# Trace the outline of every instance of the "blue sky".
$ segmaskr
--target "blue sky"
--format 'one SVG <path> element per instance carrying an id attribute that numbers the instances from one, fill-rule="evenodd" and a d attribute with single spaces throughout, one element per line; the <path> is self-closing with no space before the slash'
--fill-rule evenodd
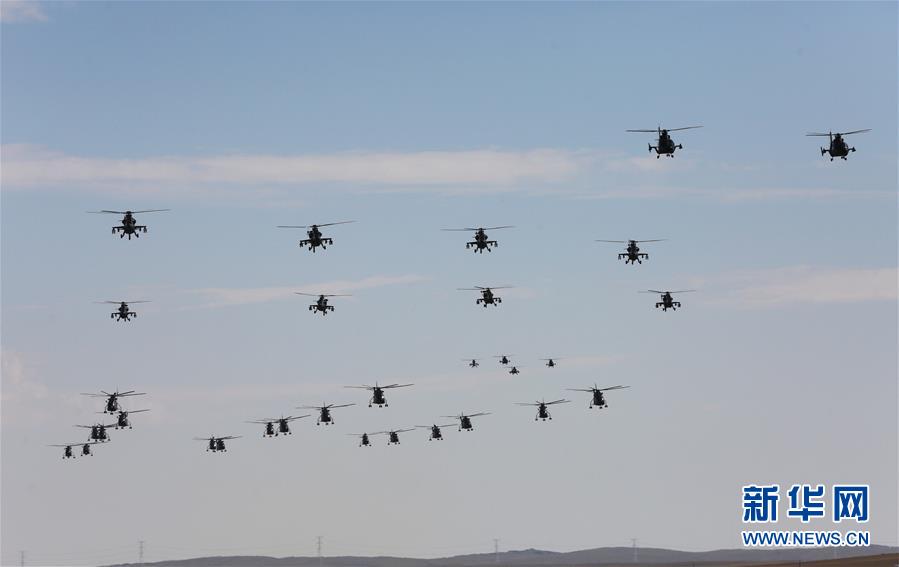
<path id="1" fill-rule="evenodd" d="M 740 486 L 749 482 L 871 482 L 877 510 L 869 526 L 876 542 L 896 544 L 897 9 L 895 3 L 574 3 L 566 4 L 4 3 L 2 31 L 2 126 L 3 564 L 23 548 L 43 564 L 134 560 L 137 539 L 147 540 L 148 560 L 216 553 L 311 554 L 320 533 L 328 554 L 440 555 L 491 550 L 494 536 L 504 549 L 538 547 L 561 550 L 640 543 L 684 549 L 738 547 Z M 70 425 L 93 417 L 94 404 L 77 393 L 115 387 L 144 389 L 151 412 L 90 459 L 66 463 L 46 444 L 78 440 Z M 364 403 L 363 395 L 341 386 L 377 381 L 414 381 L 385 409 L 347 408 L 330 432 L 301 421 L 291 439 L 264 440 L 244 421 L 323 401 Z M 438 447 L 411 433 L 400 446 L 361 452 L 344 433 L 408 426 L 462 411 L 493 411 L 470 436 L 453 435 Z M 537 424 L 519 403 L 594 384 L 629 384 L 599 416 L 580 396 L 556 410 L 553 424 Z M 84 214 L 88 209 L 173 208 L 172 212 L 141 216 L 151 231 L 138 241 L 121 241 L 108 233 L 116 218 Z M 806 131 L 874 129 L 851 139 L 859 151 L 846 162 L 828 162 Z M 303 234 L 273 227 L 351 219 L 359 222 L 331 229 L 336 246 L 314 256 L 295 246 Z M 656 160 L 645 151 L 651 136 L 624 130 L 704 124 L 675 138 L 686 147 L 673 159 Z M 464 235 L 438 228 L 504 224 L 500 249 L 483 257 L 464 250 Z M 593 239 L 669 238 L 648 246 L 651 261 L 635 268 L 616 261 L 617 248 Z M 96 299 L 152 299 L 132 325 L 113 324 Z M 324 320 L 308 314 L 299 290 L 354 293 Z M 677 313 L 661 314 L 638 289 L 695 288 Z M 455 287 L 515 284 L 498 310 L 476 308 L 473 295 Z M 489 360 L 472 372 L 458 359 L 515 353 L 524 373 L 514 379 Z M 190 438 L 210 434 L 242 434 L 227 455 L 208 455 Z M 543 356 L 561 356 L 565 363 L 550 372 L 539 365 Z"/>

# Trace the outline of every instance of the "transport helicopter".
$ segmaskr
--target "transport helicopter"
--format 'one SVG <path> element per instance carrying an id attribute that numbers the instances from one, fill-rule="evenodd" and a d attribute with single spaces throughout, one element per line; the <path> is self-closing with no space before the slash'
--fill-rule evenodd
<path id="1" fill-rule="evenodd" d="M 121 410 L 119 398 L 132 396 L 145 395 L 146 393 L 133 391 L 117 392 L 109 393 L 101 390 L 100 393 L 82 393 L 81 395 L 93 397 L 106 397 L 104 414 L 105 413 L 113 414 Z"/>
<path id="2" fill-rule="evenodd" d="M 667 239 L 654 239 L 650 240 L 629 240 L 625 241 L 617 240 L 596 240 L 597 242 L 616 243 L 627 243 L 626 252 L 618 254 L 618 260 L 625 259 L 625 265 L 629 263 L 634 265 L 638 263 L 642 264 L 642 259 L 648 259 L 648 254 L 640 251 L 638 243 L 659 242 L 666 240 Z"/>
<path id="3" fill-rule="evenodd" d="M 414 385 L 415 384 L 394 384 L 379 386 L 377 383 L 373 386 L 366 385 L 356 386 L 345 386 L 346 388 L 365 389 L 372 391 L 372 396 L 369 401 L 369 408 L 373 405 L 380 407 L 385 407 L 389 405 L 386 400 L 384 390 L 387 389 L 406 387 Z"/>
<path id="4" fill-rule="evenodd" d="M 476 300 L 476 304 L 483 304 L 485 308 L 490 304 L 498 306 L 498 304 L 502 303 L 502 299 L 494 294 L 492 290 L 499 289 L 507 289 L 513 286 L 486 287 L 476 286 L 473 288 L 457 288 L 461 291 L 479 291 L 482 295 L 482 297 Z"/>
<path id="5" fill-rule="evenodd" d="M 836 157 L 846 160 L 849 153 L 857 151 L 855 147 L 849 147 L 843 137 L 847 135 L 869 132 L 872 129 L 864 129 L 841 133 L 827 132 L 829 133 L 809 133 L 805 136 L 824 136 L 829 137 L 829 148 L 820 147 L 822 157 L 827 152 L 830 156 L 830 162 Z"/>
<path id="6" fill-rule="evenodd" d="M 311 416 L 308 413 L 307 415 L 282 417 L 278 418 L 271 418 L 260 420 L 247 421 L 246 423 L 256 424 L 260 424 L 264 425 L 264 430 L 263 437 L 279 436 L 281 434 L 288 435 L 292 435 L 289 425 L 289 422 Z"/>
<path id="7" fill-rule="evenodd" d="M 328 304 L 328 297 L 346 297 L 350 295 L 338 294 L 312 294 L 300 292 L 293 292 L 296 294 L 306 296 L 310 296 L 314 297 L 318 295 L 318 299 L 315 304 L 309 305 L 308 309 L 313 312 L 320 312 L 323 316 L 327 314 L 328 311 L 334 311 L 334 307 Z"/>
<path id="8" fill-rule="evenodd" d="M 225 445 L 225 441 L 239 438 L 243 436 L 230 436 L 218 437 L 212 436 L 208 438 L 199 438 L 195 437 L 194 440 L 203 441 L 208 442 L 206 451 L 217 452 L 226 452 L 227 450 Z"/>
<path id="9" fill-rule="evenodd" d="M 456 416 L 440 416 L 445 418 L 458 419 L 459 421 L 458 427 L 460 432 L 464 430 L 469 431 L 473 431 L 473 426 L 471 420 L 471 418 L 487 415 L 491 414 L 488 412 L 480 412 L 482 413 L 469 414 L 471 415 L 460 414 Z"/>
<path id="10" fill-rule="evenodd" d="M 469 228 L 447 229 L 440 229 L 444 231 L 474 231 L 473 241 L 466 243 L 466 249 L 473 249 L 474 252 L 483 253 L 484 249 L 491 253 L 493 247 L 498 247 L 498 242 L 495 240 L 489 240 L 485 230 L 494 230 L 510 228 L 515 228 L 509 224 L 508 226 L 502 226 L 483 228 Z"/>
<path id="11" fill-rule="evenodd" d="M 429 437 L 429 441 L 434 440 L 443 440 L 441 428 L 447 427 L 451 427 L 455 424 L 445 425 L 441 425 L 433 424 L 431 425 L 415 425 L 416 428 L 426 429 L 430 429 Z"/>
<path id="12" fill-rule="evenodd" d="M 107 432 L 107 428 L 115 427 L 116 424 L 96 424 L 92 425 L 75 425 L 74 427 L 89 429 L 90 431 L 88 441 L 92 441 L 105 442 L 109 440 L 109 437 Z"/>
<path id="13" fill-rule="evenodd" d="M 597 407 L 601 409 L 608 406 L 603 392 L 614 390 L 629 388 L 630 386 L 619 385 L 600 389 L 595 384 L 594 387 L 587 389 L 568 389 L 569 391 L 590 392 L 592 395 L 589 408 Z"/>
<path id="14" fill-rule="evenodd" d="M 139 238 L 140 232 L 147 233 L 147 226 L 143 225 L 138 225 L 133 215 L 154 212 L 170 211 L 172 209 L 157 209 L 155 210 L 129 211 L 113 211 L 111 210 L 87 211 L 93 214 L 119 214 L 124 215 L 121 221 L 121 225 L 112 228 L 113 235 L 120 231 L 119 237 L 122 238 L 127 235 L 129 240 L 133 237 Z"/>
<path id="15" fill-rule="evenodd" d="M 554 358 L 543 358 L 545 359 L 541 359 L 541 360 L 546 362 L 545 366 L 550 368 L 554 368 L 558 364 L 554 361 L 558 360 L 562 360 L 558 358 L 552 359 Z"/>
<path id="16" fill-rule="evenodd" d="M 478 359 L 461 359 L 462 361 L 467 362 L 469 367 L 474 368 L 478 367 L 479 365 Z"/>
<path id="17" fill-rule="evenodd" d="M 388 435 L 388 440 L 387 445 L 396 445 L 400 444 L 399 437 L 399 433 L 406 432 L 414 430 L 411 428 L 407 429 L 403 429 L 384 431 L 371 434 L 376 435 L 384 434 Z"/>
<path id="18" fill-rule="evenodd" d="M 657 160 L 662 155 L 666 155 L 673 158 L 676 149 L 683 149 L 682 144 L 675 144 L 669 133 L 671 132 L 692 129 L 701 128 L 704 126 L 693 126 L 669 129 L 663 129 L 659 126 L 656 130 L 646 129 L 626 130 L 630 132 L 657 133 L 658 136 L 657 145 L 648 144 L 648 148 L 651 153 L 654 149 L 657 154 Z"/>
<path id="19" fill-rule="evenodd" d="M 48 445 L 52 447 L 60 447 L 64 448 L 63 459 L 70 458 L 76 458 L 72 448 L 71 447 L 81 445 L 81 456 L 92 456 L 91 446 L 100 443 L 97 441 L 91 441 L 87 443 L 60 444 Z"/>
<path id="20" fill-rule="evenodd" d="M 141 409 L 137 410 L 133 410 L 127 411 L 123 410 L 119 410 L 114 427 L 116 429 L 125 429 L 123 428 L 133 429 L 133 428 L 129 419 L 130 414 L 143 412 L 150 411 L 149 409 Z M 100 413 L 107 413 L 105 412 L 97 412 Z"/>
<path id="21" fill-rule="evenodd" d="M 151 302 L 146 300 L 142 300 L 140 301 L 97 301 L 96 304 L 109 304 L 118 305 L 117 310 L 111 313 L 110 317 L 115 320 L 128 322 L 132 317 L 137 318 L 137 313 L 133 311 L 130 311 L 129 304 L 142 303 Z"/>
<path id="22" fill-rule="evenodd" d="M 563 403 L 568 403 L 571 401 L 564 398 L 550 402 L 540 401 L 533 403 L 516 403 L 516 405 L 525 406 L 533 406 L 538 408 L 536 418 L 535 416 L 535 421 L 540 420 L 546 421 L 547 419 L 552 420 L 552 417 L 546 406 Z"/>
<path id="23" fill-rule="evenodd" d="M 330 425 L 334 423 L 333 418 L 331 415 L 331 410 L 338 408 L 347 407 L 355 405 L 354 403 L 347 404 L 335 405 L 334 404 L 318 406 L 301 406 L 295 409 L 315 409 L 319 411 L 319 416 L 317 420 L 317 425 L 325 424 L 326 425 Z"/>
<path id="24" fill-rule="evenodd" d="M 278 228 L 303 229 L 307 229 L 307 239 L 299 241 L 299 247 L 306 247 L 315 254 L 317 247 L 321 247 L 324 251 L 327 247 L 326 245 L 333 245 L 333 240 L 330 238 L 324 238 L 319 228 L 322 227 L 352 223 L 356 221 L 343 221 L 339 222 L 318 224 L 307 226 L 285 225 L 279 225 Z"/>
<path id="25" fill-rule="evenodd" d="M 501 365 L 506 365 L 510 364 L 511 360 L 510 357 L 515 355 L 497 355 L 499 356 L 494 356 L 494 358 L 498 358 Z"/>
<path id="26" fill-rule="evenodd" d="M 348 435 L 360 438 L 360 442 L 359 447 L 370 447 L 371 445 L 369 434 L 365 433 L 357 434 L 353 433 Z"/>
<path id="27" fill-rule="evenodd" d="M 681 307 L 681 302 L 673 300 L 672 294 L 680 293 L 695 292 L 696 290 L 663 291 L 653 290 L 645 290 L 640 293 L 654 293 L 661 294 L 661 300 L 654 305 L 657 308 L 661 307 L 663 311 L 667 311 L 669 309 L 676 310 Z"/>

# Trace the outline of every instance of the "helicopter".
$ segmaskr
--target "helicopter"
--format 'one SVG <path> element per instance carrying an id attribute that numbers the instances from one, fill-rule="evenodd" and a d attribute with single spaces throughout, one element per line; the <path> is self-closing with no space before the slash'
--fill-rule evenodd
<path id="1" fill-rule="evenodd" d="M 509 357 L 513 355 L 502 355 L 500 356 L 494 356 L 494 358 L 498 358 L 501 365 L 509 365 L 511 361 Z"/>
<path id="2" fill-rule="evenodd" d="M 330 238 L 324 238 L 319 228 L 329 226 L 352 223 L 356 221 L 342 221 L 340 222 L 328 223 L 306 226 L 283 225 L 279 225 L 278 228 L 292 228 L 307 229 L 307 236 L 308 238 L 299 242 L 300 247 L 306 246 L 310 251 L 315 252 L 317 247 L 321 247 L 324 251 L 327 247 L 326 245 L 332 245 L 334 241 Z"/>
<path id="3" fill-rule="evenodd" d="M 289 427 L 289 422 L 311 416 L 307 414 L 308 415 L 281 417 L 276 419 L 272 418 L 261 420 L 248 421 L 245 423 L 262 424 L 265 426 L 264 437 L 278 436 L 280 434 L 291 435 L 292 433 Z"/>
<path id="4" fill-rule="evenodd" d="M 443 440 L 441 428 L 446 427 L 451 427 L 453 424 L 447 425 L 439 425 L 434 424 L 430 425 L 416 425 L 415 428 L 430 429 L 429 441 L 434 440 Z"/>
<path id="5" fill-rule="evenodd" d="M 399 437 L 399 433 L 407 432 L 414 430 L 410 428 L 411 429 L 403 429 L 384 431 L 371 434 L 373 435 L 384 434 L 388 434 L 388 440 L 387 445 L 396 445 L 400 444 Z"/>
<path id="6" fill-rule="evenodd" d="M 471 422 L 471 418 L 486 415 L 490 415 L 490 412 L 480 412 L 482 413 L 469 414 L 471 415 L 460 414 L 456 416 L 440 416 L 446 418 L 459 419 L 459 431 L 465 430 L 468 431 L 473 431 L 473 426 Z"/>
<path id="7" fill-rule="evenodd" d="M 384 407 L 388 406 L 385 395 L 383 390 L 395 388 L 406 387 L 413 385 L 414 384 L 392 384 L 383 386 L 379 386 L 377 383 L 373 386 L 366 385 L 358 386 L 344 386 L 348 388 L 366 389 L 372 391 L 372 396 L 369 402 L 369 407 L 372 407 L 373 404 L 379 407 Z"/>
<path id="8" fill-rule="evenodd" d="M 479 363 L 477 359 L 466 359 L 461 359 L 462 361 L 467 362 L 468 362 L 468 366 L 472 368 L 475 368 L 479 366 Z"/>
<path id="9" fill-rule="evenodd" d="M 100 393 L 82 393 L 81 395 L 96 397 L 106 397 L 105 408 L 103 413 L 107 413 L 111 414 L 115 413 L 121 409 L 119 402 L 119 398 L 129 396 L 145 395 L 147 393 L 142 393 L 134 391 L 130 391 L 109 393 L 101 390 Z"/>
<path id="10" fill-rule="evenodd" d="M 655 304 L 656 308 L 662 307 L 663 311 L 667 311 L 669 309 L 675 310 L 681 306 L 681 302 L 672 300 L 672 294 L 679 293 L 695 292 L 696 290 L 665 291 L 651 290 L 647 290 L 640 293 L 656 293 L 661 294 L 661 300 Z"/>
<path id="11" fill-rule="evenodd" d="M 489 252 L 491 252 L 493 247 L 498 247 L 498 242 L 495 240 L 489 240 L 485 231 L 509 228 L 513 228 L 513 226 L 509 225 L 507 226 L 502 226 L 483 228 L 470 228 L 448 229 L 440 229 L 444 231 L 474 231 L 474 240 L 466 243 L 466 249 L 470 249 L 473 247 L 474 252 L 482 253 L 485 249 Z"/>
<path id="12" fill-rule="evenodd" d="M 595 384 L 594 387 L 587 389 L 567 389 L 571 391 L 588 392 L 592 393 L 592 396 L 589 408 L 597 407 L 601 409 L 608 406 L 603 392 L 613 390 L 629 388 L 628 386 L 619 385 L 600 389 Z"/>
<path id="13" fill-rule="evenodd" d="M 100 214 L 120 214 L 124 215 L 121 221 L 121 225 L 112 228 L 112 234 L 115 235 L 117 231 L 122 233 L 118 235 L 122 238 L 127 235 L 130 241 L 132 235 L 138 239 L 141 232 L 147 233 L 147 226 L 143 225 L 137 225 L 136 220 L 133 215 L 145 213 L 169 211 L 172 209 L 157 209 L 155 210 L 129 211 L 114 211 L 110 210 L 88 211 L 89 213 Z"/>
<path id="14" fill-rule="evenodd" d="M 334 405 L 335 404 L 319 406 L 301 406 L 295 409 L 315 409 L 319 410 L 319 416 L 317 420 L 317 425 L 325 424 L 326 425 L 330 425 L 334 423 L 333 419 L 331 415 L 331 410 L 336 408 L 347 407 L 355 405 L 354 403 L 350 403 L 350 404 Z"/>
<path id="15" fill-rule="evenodd" d="M 516 375 L 520 373 L 520 371 L 514 364 L 509 371 L 509 374 L 514 375 Z"/>
<path id="16" fill-rule="evenodd" d="M 117 421 L 114 427 L 116 429 L 122 429 L 126 428 L 133 429 L 130 421 L 128 418 L 130 414 L 142 412 L 151 411 L 148 409 L 142 409 L 138 410 L 130 410 L 132 411 L 119 410 L 118 414 L 116 419 Z M 105 412 L 98 412 L 101 413 L 107 413 Z"/>
<path id="17" fill-rule="evenodd" d="M 326 315 L 329 310 L 333 312 L 335 307 L 328 305 L 328 297 L 345 297 L 350 295 L 337 294 L 311 294 L 299 292 L 294 292 L 295 294 L 314 297 L 318 295 L 318 299 L 315 304 L 309 305 L 308 310 L 315 312 L 321 312 L 322 315 Z"/>
<path id="18" fill-rule="evenodd" d="M 648 259 L 648 254 L 641 252 L 638 243 L 655 242 L 659 242 L 667 239 L 654 239 L 652 240 L 630 240 L 626 241 L 614 240 L 596 240 L 597 242 L 620 243 L 626 243 L 627 245 L 626 252 L 618 254 L 618 260 L 625 259 L 625 264 L 634 264 L 638 263 L 642 264 L 642 259 Z"/>
<path id="19" fill-rule="evenodd" d="M 240 438 L 242 436 L 230 436 L 218 437 L 212 436 L 209 438 L 194 438 L 194 440 L 204 441 L 208 442 L 206 451 L 219 452 L 226 452 L 227 450 L 225 445 L 225 441 L 228 440 Z"/>
<path id="20" fill-rule="evenodd" d="M 871 131 L 871 129 L 864 129 L 842 133 L 836 133 L 830 132 L 826 133 L 809 133 L 805 136 L 825 136 L 829 137 L 829 148 L 820 147 L 822 157 L 826 153 L 830 153 L 830 162 L 836 157 L 846 160 L 849 153 L 857 151 L 855 147 L 849 147 L 843 138 L 843 136 Z"/>
<path id="21" fill-rule="evenodd" d="M 533 403 L 516 403 L 516 405 L 527 406 L 534 406 L 538 408 L 536 417 L 535 418 L 535 422 L 539 419 L 546 421 L 547 419 L 552 420 L 551 415 L 546 406 L 550 405 L 564 403 L 569 403 L 571 400 L 563 399 L 553 401 L 549 402 L 541 401 Z"/>
<path id="22" fill-rule="evenodd" d="M 359 447 L 370 447 L 371 445 L 369 434 L 365 433 L 357 434 L 347 434 L 355 437 L 360 437 L 360 442 Z"/>
<path id="23" fill-rule="evenodd" d="M 72 447 L 77 445 L 81 445 L 81 456 L 92 456 L 91 447 L 89 446 L 100 443 L 97 441 L 91 441 L 87 443 L 60 444 L 48 445 L 52 447 L 63 447 L 64 449 L 63 459 L 70 458 L 75 458 L 75 456 Z"/>
<path id="24" fill-rule="evenodd" d="M 556 359 L 550 358 L 545 358 L 540 360 L 546 361 L 545 367 L 554 368 L 558 364 L 554 361 L 557 360 L 561 360 L 557 358 Z"/>
<path id="25" fill-rule="evenodd" d="M 627 130 L 627 132 L 640 132 L 657 133 L 658 137 L 657 147 L 648 143 L 648 148 L 651 153 L 654 149 L 657 154 L 657 160 L 662 155 L 668 155 L 668 157 L 674 157 L 675 149 L 683 149 L 682 144 L 675 144 L 669 133 L 669 132 L 700 128 L 703 126 L 693 126 L 669 129 L 663 129 L 659 126 L 656 130 L 647 129 Z"/>
<path id="26" fill-rule="evenodd" d="M 481 291 L 482 297 L 476 300 L 476 304 L 481 304 L 482 302 L 485 309 L 489 304 L 496 305 L 502 303 L 502 299 L 494 294 L 492 290 L 495 289 L 506 289 L 513 286 L 503 286 L 491 288 L 487 287 L 476 286 L 473 288 L 458 288 L 458 290 L 469 291 Z"/>
<path id="27" fill-rule="evenodd" d="M 88 441 L 107 442 L 109 439 L 106 429 L 111 427 L 115 427 L 117 424 L 97 424 L 93 425 L 75 425 L 75 427 L 90 429 Z"/>
<path id="28" fill-rule="evenodd" d="M 111 304 L 118 305 L 117 310 L 111 313 L 110 317 L 119 321 L 130 321 L 131 317 L 137 318 L 137 313 L 129 310 L 129 304 L 142 303 L 146 303 L 150 301 L 140 300 L 142 301 L 99 301 L 94 303 L 103 304 Z"/>

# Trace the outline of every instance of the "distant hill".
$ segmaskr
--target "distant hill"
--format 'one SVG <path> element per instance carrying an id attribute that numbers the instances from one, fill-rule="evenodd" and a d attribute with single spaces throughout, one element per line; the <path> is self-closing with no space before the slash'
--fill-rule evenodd
<path id="1" fill-rule="evenodd" d="M 776 564 L 816 563 L 815 567 L 893 567 L 899 564 L 899 548 L 874 545 L 866 548 L 752 550 L 748 549 L 730 549 L 701 552 L 690 552 L 652 548 L 637 548 L 638 563 L 634 563 L 634 549 L 630 547 L 601 548 L 563 553 L 533 549 L 503 552 L 496 555 L 492 553 L 466 555 L 434 559 L 424 559 L 389 557 L 325 557 L 320 564 L 324 567 L 458 567 L 496 565 L 507 567 L 546 566 L 586 567 L 592 565 L 602 565 L 606 567 L 632 567 L 643 565 L 682 567 L 697 565 L 703 567 L 733 566 L 743 564 L 769 564 L 773 567 L 782 567 Z M 317 557 L 222 556 L 144 563 L 145 567 L 317 567 L 320 563 Z M 137 567 L 136 564 L 118 564 L 107 567 Z"/>

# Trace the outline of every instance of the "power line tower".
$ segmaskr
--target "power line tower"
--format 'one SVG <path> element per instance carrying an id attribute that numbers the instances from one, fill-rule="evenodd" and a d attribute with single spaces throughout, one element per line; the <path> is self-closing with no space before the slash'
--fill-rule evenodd
<path id="1" fill-rule="evenodd" d="M 141 540 L 137 543 L 139 543 L 139 560 L 137 564 L 142 565 L 144 561 L 144 547 L 145 541 Z"/>
<path id="2" fill-rule="evenodd" d="M 321 567 L 323 561 L 322 550 L 322 536 L 318 535 L 320 536 L 317 536 L 317 554 L 319 562 L 319 566 Z"/>
<path id="3" fill-rule="evenodd" d="M 498 563 L 499 559 L 499 541 L 498 537 L 493 539 L 494 545 L 494 559 L 495 563 Z"/>
<path id="4" fill-rule="evenodd" d="M 636 564 L 638 561 L 637 540 L 636 538 L 632 538 L 633 561 Z"/>
<path id="5" fill-rule="evenodd" d="M 25 551 L 23 550 L 21 551 L 20 552 L 20 567 L 24 567 L 25 563 Z"/>

